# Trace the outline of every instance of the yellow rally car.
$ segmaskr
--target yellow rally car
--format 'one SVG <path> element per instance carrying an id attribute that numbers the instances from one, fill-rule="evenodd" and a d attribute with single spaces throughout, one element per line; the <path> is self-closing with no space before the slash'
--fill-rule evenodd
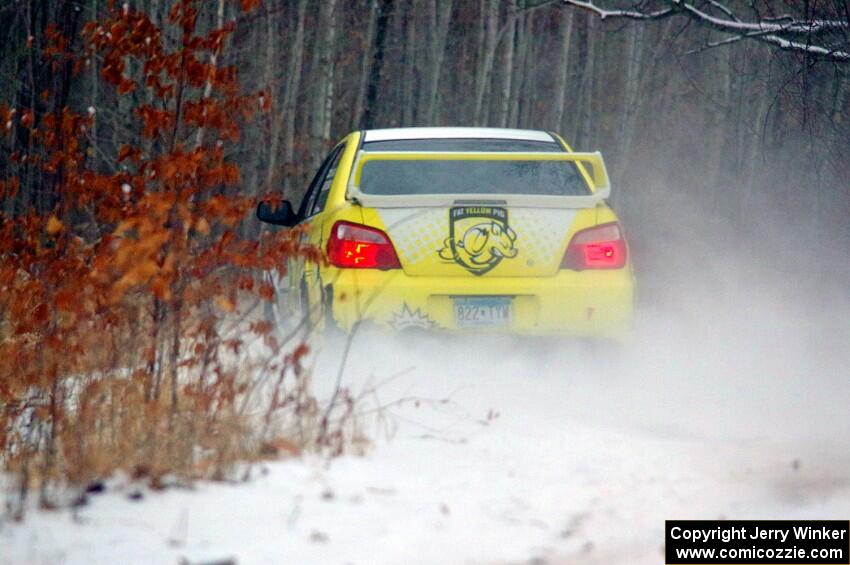
<path id="1" fill-rule="evenodd" d="M 277 207 L 261 202 L 257 212 L 261 220 L 286 227 L 306 223 L 309 240 L 326 251 L 326 264 L 290 264 L 286 285 L 296 307 L 317 322 L 323 319 L 347 331 L 363 320 L 400 331 L 411 328 L 486 331 L 621 338 L 628 334 L 633 313 L 633 273 L 626 242 L 616 216 L 604 200 L 611 194 L 608 176 L 600 153 L 576 153 L 557 135 L 540 131 L 479 128 L 401 128 L 353 132 L 340 142 L 323 161 L 296 214 L 289 202 Z"/>

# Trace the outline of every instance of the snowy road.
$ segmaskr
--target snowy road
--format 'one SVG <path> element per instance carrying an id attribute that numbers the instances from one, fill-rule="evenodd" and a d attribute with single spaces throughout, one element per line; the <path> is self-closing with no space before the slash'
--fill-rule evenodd
<path id="1" fill-rule="evenodd" d="M 69 512 L 32 512 L 24 524 L 0 526 L 0 564 L 61 563 L 205 563 L 232 558 L 238 563 L 452 563 L 661 564 L 664 518 L 846 518 L 850 507 L 850 433 L 847 337 L 847 316 L 830 326 L 801 324 L 801 318 L 760 316 L 756 324 L 743 325 L 741 312 L 706 329 L 687 315 L 676 314 L 676 324 L 662 316 L 641 326 L 635 348 L 614 356 L 549 342 L 501 339 L 449 341 L 434 338 L 356 342 L 346 379 L 355 390 L 408 368 L 408 372 L 377 388 L 383 425 L 368 424 L 374 443 L 365 457 L 347 456 L 326 464 L 316 459 L 274 463 L 247 485 L 202 484 L 193 492 L 174 490 L 147 494 L 142 502 L 129 501 L 121 488 L 93 498 L 74 521 Z M 336 362 L 324 355 L 316 374 L 333 375 Z"/>

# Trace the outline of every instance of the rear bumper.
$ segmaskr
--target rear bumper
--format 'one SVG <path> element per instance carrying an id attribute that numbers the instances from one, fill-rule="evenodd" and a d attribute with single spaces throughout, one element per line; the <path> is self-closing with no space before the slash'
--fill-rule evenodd
<path id="1" fill-rule="evenodd" d="M 562 335 L 624 339 L 630 334 L 632 324 L 634 279 L 629 268 L 605 271 L 561 271 L 554 277 L 425 277 L 405 275 L 403 271 L 351 270 L 332 270 L 324 276 L 332 305 L 331 309 L 334 320 L 342 329 L 349 330 L 357 320 L 367 321 L 399 331 L 415 328 L 458 331 L 501 332 L 534 335 Z M 508 323 L 495 327 L 460 328 L 455 318 L 454 298 L 468 296 L 499 296 L 512 298 L 512 317 Z"/>

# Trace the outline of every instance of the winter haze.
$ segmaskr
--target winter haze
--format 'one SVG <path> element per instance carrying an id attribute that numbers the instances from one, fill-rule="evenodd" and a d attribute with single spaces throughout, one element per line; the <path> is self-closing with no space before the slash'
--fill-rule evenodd
<path id="1" fill-rule="evenodd" d="M 338 457 L 320 438 L 268 456 L 238 451 L 263 441 L 260 423 L 234 437 L 225 475 L 170 468 L 165 489 L 149 475 L 115 465 L 83 503 L 71 504 L 92 477 L 56 470 L 56 509 L 41 509 L 36 489 L 20 503 L 21 446 L 3 453 L 6 512 L 0 520 L 0 565 L 39 563 L 221 563 L 650 565 L 664 562 L 664 519 L 847 519 L 850 506 L 850 154 L 850 60 L 845 2 L 820 4 L 810 13 L 773 1 L 712 2 L 715 28 L 687 14 L 664 16 L 610 14 L 603 20 L 583 2 L 461 0 L 246 1 L 196 0 L 198 34 L 236 22 L 216 65 L 237 67 L 241 92 L 259 93 L 260 111 L 244 122 L 221 156 L 238 167 L 238 181 L 213 194 L 253 198 L 273 193 L 298 203 L 318 165 L 341 136 L 361 128 L 419 126 L 495 126 L 558 131 L 579 151 L 601 150 L 612 173 L 613 207 L 622 221 L 636 273 L 636 320 L 632 338 L 623 344 L 500 335 L 397 334 L 366 329 L 352 337 L 313 337 L 303 363 L 319 407 L 335 397 L 338 375 L 354 401 Z M 0 22 L 9 33 L 0 43 L 0 109 L 10 122 L 0 146 L 1 188 L 20 178 L 18 191 L 0 191 L 1 219 L 40 217 L 51 236 L 72 230 L 87 242 L 107 241 L 114 228 L 83 205 L 50 224 L 63 207 L 65 184 L 19 158 L 31 141 L 17 108 L 33 108 L 36 121 L 68 107 L 97 119 L 83 134 L 87 167 L 107 176 L 125 171 L 124 144 L 171 156 L 168 143 L 148 139 L 134 119 L 154 95 L 141 86 L 123 96 L 102 78 L 104 52 L 77 73 L 57 74 L 24 46 L 48 46 L 47 24 L 54 23 L 69 37 L 84 37 L 83 24 L 109 16 L 104 1 L 0 4 Z M 264 333 L 246 329 L 254 320 L 236 299 L 210 294 L 201 305 L 244 332 L 244 348 L 224 358 L 252 375 Z M 811 34 L 805 48 L 776 48 L 799 32 L 783 28 L 759 41 L 723 26 L 781 12 L 793 23 L 835 19 L 836 28 Z M 148 362 L 138 332 L 122 345 L 118 376 Z M 167 1 L 142 0 L 126 4 L 169 32 Z M 229 228 L 247 243 L 276 233 L 245 214 Z M 13 298 L 0 299 L 0 338 L 12 343 Z M 183 132 L 187 146 L 216 147 L 209 125 Z M 116 210 L 136 195 L 138 178 L 120 178 Z M 169 340 L 173 315 L 163 308 L 153 317 Z M 11 414 L 18 404 L 0 388 L 0 414 Z M 19 247 L 0 247 L 7 267 L 20 255 Z M 658 0 L 639 8 L 674 9 L 680 3 Z M 23 425 L 10 417 L 2 422 L 10 436 Z M 638 10 L 629 3 L 610 2 L 604 8 Z M 46 459 L 33 458 L 32 483 Z M 141 65 L 128 65 L 127 76 L 137 80 Z M 13 366 L 0 382 L 25 374 Z M 256 386 L 262 404 L 272 387 Z M 289 332 L 299 321 L 275 320 Z M 259 256 L 249 269 L 267 269 Z M 64 400 L 75 407 L 77 388 Z"/>

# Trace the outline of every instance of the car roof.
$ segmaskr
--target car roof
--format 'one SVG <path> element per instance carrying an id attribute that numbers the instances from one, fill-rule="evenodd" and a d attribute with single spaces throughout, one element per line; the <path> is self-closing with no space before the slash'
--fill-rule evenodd
<path id="1" fill-rule="evenodd" d="M 364 142 L 424 139 L 497 139 L 551 142 L 556 140 L 550 133 L 544 131 L 500 128 L 470 127 L 412 127 L 404 128 L 373 129 L 364 131 Z"/>

